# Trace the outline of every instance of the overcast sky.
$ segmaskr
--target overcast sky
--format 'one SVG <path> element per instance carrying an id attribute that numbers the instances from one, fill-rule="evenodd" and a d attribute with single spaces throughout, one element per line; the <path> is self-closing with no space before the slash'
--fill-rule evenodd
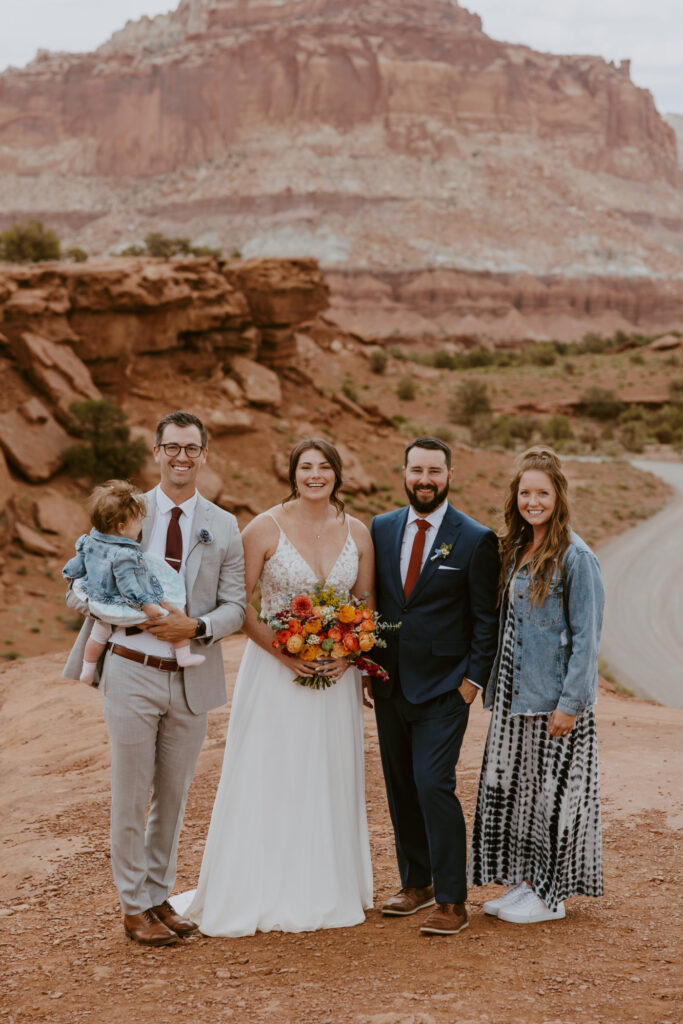
<path id="1" fill-rule="evenodd" d="M 523 43 L 536 49 L 560 53 L 591 53 L 616 61 L 629 57 L 632 61 L 632 78 L 637 85 L 647 88 L 653 93 L 660 113 L 683 112 L 683 0 L 511 0 L 464 0 L 462 5 L 482 15 L 485 31 L 494 38 Z M 33 58 L 37 49 L 87 51 L 102 43 L 127 20 L 165 12 L 177 6 L 180 0 L 19 0 L 11 5 L 11 15 L 4 17 L 0 37 L 0 70 L 11 64 L 20 67 Z"/>

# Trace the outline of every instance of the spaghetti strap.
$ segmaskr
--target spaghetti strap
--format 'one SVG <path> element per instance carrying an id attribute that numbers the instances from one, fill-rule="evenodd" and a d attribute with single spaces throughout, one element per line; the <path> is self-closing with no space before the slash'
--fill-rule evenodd
<path id="1" fill-rule="evenodd" d="M 280 524 L 270 510 L 266 510 L 263 514 L 270 517 L 277 525 L 280 532 L 284 534 L 284 530 L 282 528 Z"/>

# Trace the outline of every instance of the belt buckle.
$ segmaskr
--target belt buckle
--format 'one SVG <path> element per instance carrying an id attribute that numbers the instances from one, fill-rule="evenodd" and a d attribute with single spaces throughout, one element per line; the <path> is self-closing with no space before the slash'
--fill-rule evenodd
<path id="1" fill-rule="evenodd" d="M 143 666 L 145 666 L 145 668 L 148 664 L 149 654 L 145 654 L 143 660 Z"/>

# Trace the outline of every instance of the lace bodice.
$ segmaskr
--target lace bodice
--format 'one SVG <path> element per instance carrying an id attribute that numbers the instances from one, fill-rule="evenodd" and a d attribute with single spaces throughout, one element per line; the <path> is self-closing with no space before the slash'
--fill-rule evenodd
<path id="1" fill-rule="evenodd" d="M 344 544 L 326 580 L 321 581 L 278 524 L 280 532 L 278 545 L 271 558 L 266 561 L 261 574 L 261 615 L 271 616 L 281 608 L 290 597 L 298 593 L 309 592 L 319 583 L 329 586 L 334 586 L 337 590 L 350 591 L 357 579 L 359 562 L 358 550 L 349 530 Z"/>

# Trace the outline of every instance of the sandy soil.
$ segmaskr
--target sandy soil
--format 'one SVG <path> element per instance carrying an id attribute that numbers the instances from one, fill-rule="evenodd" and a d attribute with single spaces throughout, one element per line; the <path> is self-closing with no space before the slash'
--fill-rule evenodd
<path id="1" fill-rule="evenodd" d="M 418 932 L 420 916 L 385 921 L 374 909 L 364 925 L 352 929 L 295 935 L 271 934 L 235 940 L 195 937 L 176 948 L 158 951 L 139 947 L 124 938 L 108 861 L 108 746 L 97 693 L 59 677 L 64 655 L 52 655 L 1 667 L 0 819 L 3 828 L 0 891 L 2 987 L 0 1021 L 66 1024 L 83 1021 L 144 1024 L 190 1019 L 206 1024 L 273 1022 L 280 1024 L 528 1024 L 676 1024 L 683 1016 L 683 988 L 677 944 L 681 941 L 680 865 L 676 849 L 683 818 L 675 796 L 680 792 L 682 711 L 627 698 L 603 688 L 598 707 L 604 805 L 606 894 L 603 900 L 571 899 L 566 921 L 525 928 L 486 918 L 480 907 L 497 887 L 471 891 L 469 929 L 455 938 L 423 937 Z M 195 883 L 221 763 L 228 708 L 212 713 L 208 735 L 190 797 L 180 846 L 178 891 Z M 366 713 L 367 787 L 377 907 L 398 885 L 372 713 Z M 472 715 L 459 770 L 459 791 L 470 820 L 488 717 L 478 704 Z M 238 637 L 223 644 L 229 680 L 233 681 L 243 642 Z"/>

